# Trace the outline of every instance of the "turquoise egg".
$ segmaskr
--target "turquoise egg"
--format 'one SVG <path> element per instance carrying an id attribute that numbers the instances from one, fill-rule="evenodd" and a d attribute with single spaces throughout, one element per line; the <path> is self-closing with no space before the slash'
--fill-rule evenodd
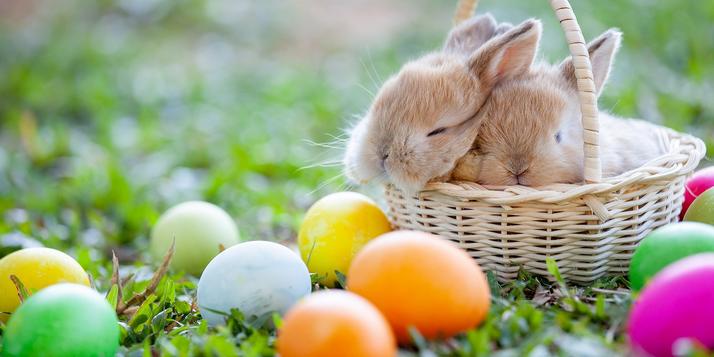
<path id="1" fill-rule="evenodd" d="M 311 281 L 308 269 L 297 254 L 281 244 L 265 241 L 250 241 L 233 246 L 220 253 L 210 262 L 201 276 L 197 289 L 197 301 L 201 314 L 211 326 L 223 324 L 231 309 L 238 309 L 248 318 L 261 318 L 273 313 L 284 313 L 297 301 L 311 292 Z"/>
<path id="2" fill-rule="evenodd" d="M 114 310 L 104 297 L 91 288 L 78 284 L 62 283 L 45 288 L 34 294 L 24 301 L 12 315 L 4 331 L 1 357 L 18 356 L 70 357 L 99 356 L 114 356 L 119 346 L 119 329 L 117 317 Z"/>

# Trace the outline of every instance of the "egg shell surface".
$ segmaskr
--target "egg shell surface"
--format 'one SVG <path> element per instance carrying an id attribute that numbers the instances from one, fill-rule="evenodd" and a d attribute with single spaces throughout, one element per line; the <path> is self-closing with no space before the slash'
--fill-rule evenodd
<path id="1" fill-rule="evenodd" d="M 29 293 L 36 291 L 51 285 L 63 282 L 76 283 L 89 286 L 90 282 L 87 274 L 78 262 L 70 256 L 56 249 L 37 247 L 16 251 L 0 259 L 0 312 L 13 312 L 20 303 L 16 288 L 9 275 L 17 276 Z M 0 321 L 7 321 L 7 314 L 0 314 Z"/>
<path id="2" fill-rule="evenodd" d="M 680 216 L 680 220 L 683 220 L 686 213 L 689 207 L 692 203 L 700 194 L 713 187 L 714 187 L 714 166 L 705 168 L 694 173 L 691 178 L 688 179 L 685 185 L 685 198 Z"/>
<path id="3" fill-rule="evenodd" d="M 119 338 L 120 334 L 117 317 L 112 307 L 101 294 L 86 286 L 77 284 L 61 283 L 43 289 L 28 298 L 15 312 L 10 319 L 4 332 L 2 350 L 0 354 L 4 357 L 19 356 L 71 357 L 98 356 L 114 356 L 119 346 Z"/>
<path id="4" fill-rule="evenodd" d="M 277 348 L 279 355 L 283 357 L 331 357 L 335 356 L 348 357 L 392 357 L 397 355 L 397 347 L 395 338 L 387 321 L 377 309 L 367 300 L 355 294 L 339 290 L 324 290 L 306 297 L 289 310 L 278 333 Z"/>
<path id="5" fill-rule="evenodd" d="M 481 323 L 487 315 L 490 304 L 490 291 L 485 275 L 475 261 L 464 251 L 451 242 L 430 234 L 412 231 L 396 231 L 382 235 L 369 243 L 354 259 L 347 278 L 348 289 L 364 297 L 375 305 L 387 318 L 399 342 L 408 344 L 411 339 L 408 328 L 413 325 L 425 338 L 445 338 L 474 327 Z"/>
<path id="6" fill-rule="evenodd" d="M 220 251 L 220 246 L 227 248 L 239 243 L 239 232 L 234 220 L 221 208 L 208 202 L 196 201 L 189 201 L 177 205 L 169 209 L 161 216 L 152 229 L 150 244 L 150 252 L 154 260 L 158 262 L 162 260 L 175 238 L 175 251 L 170 266 L 173 270 L 186 272 L 195 276 L 200 275 L 204 268 Z"/>
<path id="7" fill-rule="evenodd" d="M 711 188 L 698 196 L 692 203 L 684 217 L 684 221 L 689 221 L 705 223 L 710 225 L 714 225 L 714 188 Z"/>
<path id="8" fill-rule="evenodd" d="M 319 281 L 329 287 L 334 287 L 336 280 L 335 270 L 346 274 L 352 260 L 362 247 L 372 239 L 384 233 L 391 231 L 391 226 L 386 216 L 376 203 L 364 195 L 353 192 L 340 192 L 331 194 L 317 201 L 308 211 L 301 226 L 298 237 L 298 245 L 302 258 L 306 263 L 310 272 L 315 273 L 323 279 Z"/>
<path id="9" fill-rule="evenodd" d="M 681 338 L 692 338 L 710 349 L 714 348 L 714 274 L 714 253 L 704 253 L 685 258 L 668 266 L 655 276 L 635 301 L 630 313 L 627 329 L 631 343 L 637 352 L 654 356 L 672 356 L 675 342 Z"/>
<path id="10" fill-rule="evenodd" d="M 668 265 L 685 257 L 706 252 L 714 252 L 714 227 L 696 222 L 680 222 L 661 227 L 649 233 L 640 244 L 633 255 L 630 266 L 629 275 L 632 290 L 638 291 L 657 273 Z"/>
<path id="11" fill-rule="evenodd" d="M 199 281 L 197 291 L 198 305 L 202 315 L 212 327 L 225 322 L 225 316 L 210 310 L 219 311 L 229 315 L 231 308 L 237 308 L 247 317 L 255 316 L 260 317 L 268 313 L 276 312 L 283 313 L 301 298 L 311 292 L 311 280 L 307 268 L 298 255 L 286 247 L 277 243 L 265 241 L 250 241 L 233 246 L 220 253 L 208 264 Z"/>

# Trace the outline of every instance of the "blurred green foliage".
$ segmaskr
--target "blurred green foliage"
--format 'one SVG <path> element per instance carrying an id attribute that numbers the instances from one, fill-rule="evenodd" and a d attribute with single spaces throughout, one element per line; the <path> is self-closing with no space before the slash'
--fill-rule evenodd
<path id="1" fill-rule="evenodd" d="M 0 36 L 0 109 L 2 144 L 0 154 L 0 210 L 24 209 L 29 222 L 43 221 L 49 237 L 79 243 L 88 229 L 95 229 L 109 245 L 130 242 L 146 236 L 150 224 L 166 206 L 188 199 L 204 199 L 218 203 L 246 223 L 241 227 L 250 238 L 286 238 L 294 226 L 297 214 L 315 198 L 310 193 L 335 172 L 299 169 L 319 161 L 320 151 L 304 141 L 338 131 L 349 95 L 336 92 L 325 75 L 250 56 L 259 55 L 238 48 L 245 33 L 218 23 L 207 14 L 209 3 L 195 1 L 135 3 L 77 2 L 40 9 L 20 27 L 7 23 Z M 52 228 L 73 226 L 75 220 L 80 222 L 77 232 L 56 231 Z M 16 229 L 19 222 L 5 220 L 3 232 Z"/>
<path id="2" fill-rule="evenodd" d="M 360 22 L 327 40 L 321 40 L 321 20 L 298 20 L 290 14 L 326 4 L 272 1 L 237 4 L 227 1 L 108 1 L 84 2 L 67 0 L 58 2 L 33 1 L 7 8 L 0 24 L 0 210 L 24 209 L 29 223 L 43 219 L 46 237 L 80 242 L 87 229 L 94 229 L 109 245 L 143 240 L 159 212 L 169 205 L 188 199 L 206 199 L 221 204 L 240 221 L 251 222 L 240 227 L 249 238 L 290 239 L 303 209 L 319 195 L 342 186 L 338 168 L 309 167 L 339 159 L 339 150 L 327 150 L 310 142 L 330 142 L 348 126 L 350 115 L 365 109 L 374 86 L 408 59 L 438 46 L 449 25 L 452 4 L 394 2 L 393 9 L 372 1 L 354 9 L 392 14 L 379 39 L 361 43 Z M 573 4 L 589 39 L 613 25 L 625 31 L 625 41 L 611 83 L 604 95 L 601 106 L 622 115 L 642 117 L 707 138 L 711 146 L 714 133 L 714 20 L 714 3 L 707 1 L 668 1 L 598 2 L 575 0 Z M 513 1 L 483 1 L 479 12 L 492 11 L 500 20 L 516 22 L 533 15 L 545 21 L 544 57 L 555 61 L 567 55 L 560 30 L 546 3 Z M 0 228 L 5 232 L 17 229 L 18 222 L 6 219 Z M 73 227 L 72 221 L 82 222 L 76 231 L 57 227 Z"/>
<path id="3" fill-rule="evenodd" d="M 18 0 L 0 2 L 0 257 L 18 247 L 42 244 L 70 252 L 96 279 L 98 288 L 108 290 L 110 249 L 116 250 L 127 270 L 138 274 L 136 292 L 146 286 L 145 250 L 151 225 L 168 206 L 189 199 L 205 199 L 224 207 L 238 222 L 244 239 L 292 240 L 304 210 L 321 195 L 347 187 L 337 165 L 343 133 L 355 115 L 364 111 L 380 82 L 407 60 L 439 46 L 449 26 L 454 2 L 361 0 L 336 3 L 328 1 L 133 0 L 61 1 Z M 700 136 L 714 149 L 714 1 L 676 0 L 597 1 L 572 0 L 587 39 L 615 26 L 626 35 L 613 75 L 601 101 L 601 107 L 623 116 L 641 117 Z M 630 299 L 609 292 L 605 314 L 603 297 L 589 289 L 578 289 L 576 299 L 556 287 L 526 278 L 494 293 L 496 303 L 486 328 L 471 331 L 454 344 L 421 344 L 414 353 L 462 356 L 486 355 L 500 349 L 503 355 L 584 355 L 582 351 L 623 351 L 622 314 Z M 156 298 L 141 311 L 146 320 L 125 320 L 123 343 L 127 354 L 149 350 L 170 354 L 187 353 L 261 355 L 271 353 L 272 333 L 246 326 L 238 315 L 231 328 L 208 332 L 190 308 L 194 282 L 177 275 L 163 281 Z M 528 17 L 543 18 L 545 34 L 541 54 L 553 62 L 567 56 L 563 36 L 546 1 L 482 0 L 479 12 L 492 11 L 500 21 L 519 22 Z M 610 290 L 624 285 L 617 280 L 600 286 Z"/>

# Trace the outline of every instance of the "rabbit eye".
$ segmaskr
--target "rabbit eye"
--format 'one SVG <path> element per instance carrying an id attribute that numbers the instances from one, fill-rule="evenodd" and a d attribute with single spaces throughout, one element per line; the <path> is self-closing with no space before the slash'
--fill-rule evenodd
<path id="1" fill-rule="evenodd" d="M 555 139 L 557 143 L 560 143 L 562 140 L 562 135 L 560 131 L 558 131 L 555 135 Z"/>
<path id="2" fill-rule="evenodd" d="M 427 137 L 431 137 L 432 136 L 437 135 L 444 132 L 447 129 L 443 127 L 439 128 L 438 128 L 432 131 L 427 134 Z"/>

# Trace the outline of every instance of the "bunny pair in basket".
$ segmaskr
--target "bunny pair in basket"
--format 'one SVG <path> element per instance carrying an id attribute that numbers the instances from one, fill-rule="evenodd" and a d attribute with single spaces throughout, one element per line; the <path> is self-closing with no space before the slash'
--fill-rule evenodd
<path id="1" fill-rule="evenodd" d="M 398 73 L 384 83 L 366 114 L 352 130 L 344 159 L 346 176 L 356 182 L 382 181 L 390 183 L 407 192 L 417 192 L 431 181 L 471 181 L 484 185 L 497 186 L 520 185 L 538 187 L 559 183 L 579 183 L 583 181 L 583 133 L 574 66 L 569 58 L 557 65 L 534 62 L 541 33 L 541 22 L 530 19 L 516 26 L 497 23 L 491 15 L 473 17 L 449 32 L 443 49 L 405 64 Z M 600 141 L 603 176 L 617 176 L 665 153 L 665 135 L 659 127 L 640 120 L 622 119 L 600 112 Z M 609 30 L 588 44 L 597 95 L 602 90 L 621 39 L 620 31 Z"/>

